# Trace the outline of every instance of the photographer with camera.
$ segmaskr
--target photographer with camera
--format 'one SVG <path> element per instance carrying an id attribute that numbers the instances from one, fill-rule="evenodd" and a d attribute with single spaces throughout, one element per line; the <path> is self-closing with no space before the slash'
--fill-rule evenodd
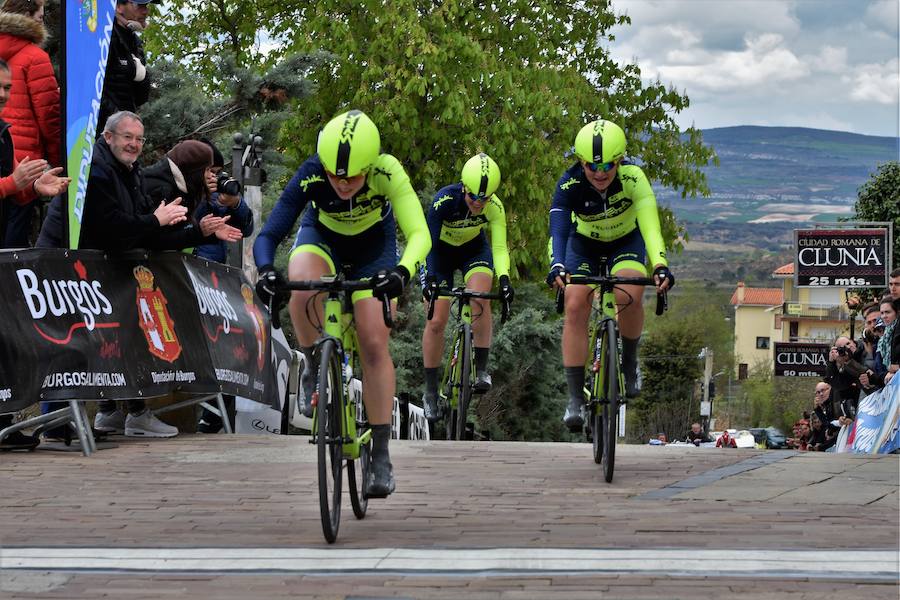
<path id="1" fill-rule="evenodd" d="M 884 333 L 885 325 L 881 318 L 880 307 L 878 303 L 871 303 L 863 308 L 862 312 L 864 316 L 865 323 L 861 338 L 857 342 L 858 350 L 856 360 L 866 367 L 867 372 L 860 375 L 860 382 L 863 387 L 864 394 L 868 394 L 874 389 L 880 389 L 883 385 L 882 381 L 885 370 L 882 364 L 878 348 L 879 341 Z M 874 375 L 870 377 L 870 372 Z"/>
<path id="2" fill-rule="evenodd" d="M 224 157 L 210 140 L 201 137 L 200 141 L 206 144 L 212 150 L 213 158 L 212 165 L 204 171 L 205 183 L 210 196 L 208 201 L 199 207 L 197 216 L 201 217 L 207 214 L 228 220 L 229 224 L 239 229 L 244 237 L 250 236 L 254 228 L 253 212 L 242 197 L 242 187 L 240 182 L 224 171 Z M 226 264 L 228 257 L 228 243 L 218 239 L 216 242 L 200 245 L 195 250 L 195 255 L 205 259 Z M 223 417 L 204 407 L 197 424 L 197 431 L 201 433 L 218 433 L 223 427 Z M 223 398 L 230 412 L 235 397 L 223 393 Z"/>
<path id="3" fill-rule="evenodd" d="M 836 339 L 829 353 L 825 381 L 831 385 L 834 395 L 834 402 L 840 404 L 836 414 L 841 414 L 854 419 L 862 387 L 860 376 L 865 374 L 871 377 L 875 373 L 854 359 L 858 349 L 854 341 L 845 336 L 841 336 Z"/>

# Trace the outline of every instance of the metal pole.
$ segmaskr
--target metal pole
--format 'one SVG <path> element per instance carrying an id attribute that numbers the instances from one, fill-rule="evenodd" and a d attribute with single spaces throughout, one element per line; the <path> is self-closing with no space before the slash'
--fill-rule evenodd
<path id="1" fill-rule="evenodd" d="M 261 188 L 263 177 L 263 172 L 261 158 L 263 139 L 258 135 L 253 135 L 250 146 L 244 153 L 243 173 L 244 179 L 244 199 L 253 213 L 255 226 L 252 234 L 243 240 L 243 269 L 248 281 L 255 282 L 257 275 L 257 268 L 254 261 L 252 251 L 254 242 L 262 224 L 262 193 Z"/>
<path id="2" fill-rule="evenodd" d="M 713 361 L 713 353 L 712 349 L 708 347 L 704 347 L 701 353 L 705 361 L 704 367 L 703 401 L 703 406 L 708 407 L 708 415 L 705 416 L 703 425 L 704 431 L 708 433 L 709 423 L 712 413 L 712 407 L 710 401 L 709 388 L 712 377 Z"/>

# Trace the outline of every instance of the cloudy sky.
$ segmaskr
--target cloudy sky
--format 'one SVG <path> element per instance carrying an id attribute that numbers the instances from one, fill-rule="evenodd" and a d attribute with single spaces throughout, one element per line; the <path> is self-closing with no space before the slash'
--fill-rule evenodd
<path id="1" fill-rule="evenodd" d="M 692 106 L 676 117 L 681 126 L 695 125 L 701 128 L 741 125 L 800 126 L 886 136 L 900 136 L 900 47 L 898 43 L 898 0 L 612 0 L 614 11 L 628 13 L 633 24 L 612 30 L 616 37 L 610 48 L 614 57 L 623 62 L 637 61 L 646 80 L 658 80 L 688 94 Z"/>

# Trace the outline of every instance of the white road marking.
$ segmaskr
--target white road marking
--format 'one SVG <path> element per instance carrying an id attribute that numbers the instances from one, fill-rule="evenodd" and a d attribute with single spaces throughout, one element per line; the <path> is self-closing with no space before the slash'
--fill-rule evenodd
<path id="1" fill-rule="evenodd" d="M 900 551 L 891 549 L 840 550 L 840 561 L 834 561 L 834 550 L 769 550 L 672 548 L 650 549 L 506 548 L 478 549 L 382 548 L 364 549 L 311 547 L 297 548 L 152 548 L 0 547 L 0 569 L 36 569 L 54 571 L 199 572 L 241 573 L 258 572 L 331 573 L 338 572 L 397 572 L 410 575 L 443 573 L 460 574 L 520 573 L 534 576 L 554 572 L 609 574 L 657 574 L 681 576 L 715 576 L 735 575 L 761 577 L 869 580 L 900 580 Z"/>

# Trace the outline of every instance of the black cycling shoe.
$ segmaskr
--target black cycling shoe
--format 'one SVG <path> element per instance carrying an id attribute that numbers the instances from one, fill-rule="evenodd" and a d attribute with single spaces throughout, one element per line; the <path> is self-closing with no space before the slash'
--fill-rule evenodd
<path id="1" fill-rule="evenodd" d="M 385 498 L 395 491 L 395 482 L 391 464 L 386 454 L 384 455 L 373 455 L 365 490 L 365 494 L 367 498 Z"/>
<path id="2" fill-rule="evenodd" d="M 637 364 L 632 367 L 623 364 L 623 372 L 625 383 L 625 394 L 626 398 L 636 398 L 640 393 L 638 371 Z"/>
<path id="3" fill-rule="evenodd" d="M 584 425 L 584 401 L 580 398 L 570 398 L 563 418 L 563 421 L 567 428 L 573 433 L 581 431 Z"/>
<path id="4" fill-rule="evenodd" d="M 426 391 L 423 395 L 422 399 L 425 418 L 431 423 L 437 422 L 442 416 L 442 412 L 439 403 L 438 393 Z"/>
<path id="5" fill-rule="evenodd" d="M 473 389 L 474 392 L 479 394 L 488 392 L 491 388 L 492 382 L 490 374 L 485 371 L 476 372 L 476 380 Z"/>
<path id="6" fill-rule="evenodd" d="M 316 388 L 316 379 L 315 374 L 311 368 L 307 367 L 302 373 L 300 382 L 302 389 L 303 401 L 297 403 L 302 414 L 308 418 L 312 418 L 313 412 L 312 398 Z"/>
<path id="7" fill-rule="evenodd" d="M 25 434 L 20 431 L 15 431 L 6 436 L 0 443 L 0 450 L 4 451 L 23 450 L 33 450 L 39 445 L 40 441 L 38 437 Z"/>

